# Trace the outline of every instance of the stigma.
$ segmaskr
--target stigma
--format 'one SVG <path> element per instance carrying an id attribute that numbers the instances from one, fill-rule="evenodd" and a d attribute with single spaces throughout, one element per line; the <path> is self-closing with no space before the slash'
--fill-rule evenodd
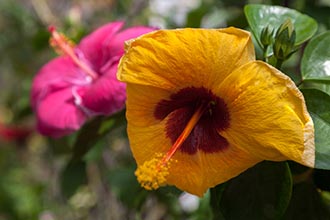
<path id="1" fill-rule="evenodd" d="M 95 80 L 98 76 L 98 74 L 86 63 L 78 57 L 75 51 L 75 44 L 70 40 L 63 34 L 58 32 L 54 26 L 50 26 L 48 29 L 51 34 L 50 44 L 54 49 L 56 52 L 62 55 L 66 55 L 70 57 L 73 62 L 89 77 L 93 80 Z"/>
<path id="2" fill-rule="evenodd" d="M 142 187 L 148 190 L 154 190 L 166 184 L 167 177 L 170 172 L 170 167 L 172 162 L 177 162 L 173 158 L 174 154 L 180 147 L 188 137 L 206 110 L 207 110 L 210 103 L 201 103 L 188 122 L 186 126 L 180 135 L 172 146 L 165 155 L 157 153 L 154 158 L 145 162 L 139 166 L 135 173 L 137 177 L 138 182 L 140 183 Z"/>

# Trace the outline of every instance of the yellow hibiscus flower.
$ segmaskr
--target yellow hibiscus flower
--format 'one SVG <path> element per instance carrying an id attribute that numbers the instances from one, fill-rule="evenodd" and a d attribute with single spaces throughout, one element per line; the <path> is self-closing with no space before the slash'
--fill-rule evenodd
<path id="1" fill-rule="evenodd" d="M 161 30 L 146 34 L 126 44 L 126 54 L 122 57 L 117 76 L 119 80 L 127 83 L 127 108 L 128 132 L 131 149 L 138 166 L 136 173 L 139 182 L 147 189 L 156 189 L 164 184 L 174 185 L 182 190 L 201 196 L 209 188 L 233 178 L 262 160 L 281 161 L 289 159 L 310 167 L 314 167 L 314 132 L 313 123 L 306 109 L 304 98 L 290 78 L 268 64 L 261 61 L 256 61 L 250 33 L 237 28 L 211 29 L 188 29 Z"/>

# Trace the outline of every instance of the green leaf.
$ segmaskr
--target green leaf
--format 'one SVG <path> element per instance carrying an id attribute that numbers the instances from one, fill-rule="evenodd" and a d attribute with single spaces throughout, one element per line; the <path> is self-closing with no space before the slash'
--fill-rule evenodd
<path id="1" fill-rule="evenodd" d="M 201 22 L 204 16 L 208 13 L 211 8 L 210 6 L 206 4 L 202 4 L 201 6 L 189 12 L 187 16 L 186 25 L 184 26 L 189 27 L 193 27 L 197 28 L 201 26 Z"/>
<path id="2" fill-rule="evenodd" d="M 86 160 L 92 160 L 98 156 L 99 152 L 104 148 L 100 145 L 98 145 L 102 139 L 108 132 L 122 124 L 126 122 L 125 117 L 125 110 L 118 113 L 109 117 L 98 117 L 86 124 L 79 132 L 73 147 L 73 154 L 71 159 L 64 170 L 62 176 L 62 180 L 61 184 L 64 195 L 68 198 L 74 194 L 79 186 L 85 184 L 87 180 L 85 168 L 86 168 Z M 90 152 L 90 151 L 92 147 L 97 147 L 94 152 Z M 91 153 L 85 158 L 87 152 Z"/>
<path id="3" fill-rule="evenodd" d="M 213 217 L 214 220 L 223 219 L 225 219 L 219 207 L 221 206 L 221 198 L 222 194 L 225 189 L 227 185 L 227 183 L 223 183 L 223 184 L 218 185 L 215 187 L 210 189 L 210 192 L 211 196 L 210 201 Z"/>
<path id="4" fill-rule="evenodd" d="M 330 96 L 330 81 L 324 81 L 320 80 L 316 81 L 311 81 L 305 80 L 307 81 L 303 81 L 303 83 L 300 87 L 300 89 L 316 89 L 321 91 L 325 93 Z"/>
<path id="5" fill-rule="evenodd" d="M 286 220 L 298 219 L 301 220 L 321 220 L 330 219 L 330 214 L 329 210 L 322 199 L 320 194 L 315 186 L 310 182 L 303 182 L 298 184 L 294 185 L 291 201 L 283 219 Z"/>
<path id="6" fill-rule="evenodd" d="M 200 204 L 197 210 L 193 213 L 192 214 L 191 218 L 188 219 L 191 220 L 200 220 L 211 219 L 215 219 L 213 215 L 212 217 L 212 213 L 210 205 L 210 193 L 208 190 L 207 194 L 206 192 L 202 198 L 200 198 Z M 218 220 L 223 219 L 221 218 L 215 218 Z"/>
<path id="7" fill-rule="evenodd" d="M 125 115 L 125 110 L 118 113 L 109 117 L 98 117 L 93 120 L 84 126 L 79 132 L 76 140 L 73 147 L 73 155 L 72 160 L 79 160 L 94 146 L 109 132 L 113 129 L 126 122 Z"/>
<path id="8" fill-rule="evenodd" d="M 252 219 L 256 220 L 271 219 L 280 219 L 283 215 L 289 203 L 291 197 L 292 183 L 291 173 L 287 162 L 274 162 L 264 161 L 251 168 L 237 177 L 229 181 L 221 196 L 220 207 L 221 212 L 226 220 L 241 220 Z"/>
<path id="9" fill-rule="evenodd" d="M 321 34 L 315 37 L 309 42 L 304 51 L 303 58 L 302 57 L 301 67 L 302 77 L 304 81 L 310 81 L 319 83 L 324 84 L 328 87 L 330 87 L 330 52 L 329 48 L 330 42 L 330 31 Z"/>
<path id="10" fill-rule="evenodd" d="M 315 168 L 324 169 L 330 169 L 330 141 L 329 137 L 330 131 L 330 124 L 321 119 L 317 114 L 311 113 L 311 116 L 313 120 L 315 129 Z"/>
<path id="11" fill-rule="evenodd" d="M 319 189 L 325 192 L 326 190 L 327 192 L 327 194 L 324 194 L 326 200 L 329 208 L 330 208 L 330 174 L 330 170 L 316 169 L 314 169 L 313 172 L 313 178 L 315 186 Z"/>
<path id="12" fill-rule="evenodd" d="M 260 38 L 261 32 L 264 28 L 268 26 L 273 29 L 277 30 L 286 19 L 290 18 L 294 26 L 296 32 L 296 36 L 295 45 L 299 45 L 311 38 L 317 30 L 317 23 L 314 19 L 295 10 L 279 6 L 274 6 L 255 4 L 245 5 L 244 11 L 249 24 L 254 35 L 258 41 L 259 45 L 261 43 Z"/>
<path id="13" fill-rule="evenodd" d="M 301 90 L 304 95 L 308 110 L 308 111 L 313 113 L 316 115 L 324 121 L 330 124 L 330 96 L 323 92 L 316 89 L 303 89 Z"/>
<path id="14" fill-rule="evenodd" d="M 330 96 L 326 94 L 321 91 L 314 89 L 302 89 L 306 102 L 307 107 L 310 114 L 312 118 L 314 123 L 315 137 L 315 168 L 324 169 L 330 169 L 330 140 L 329 136 L 330 132 Z"/>
<path id="15" fill-rule="evenodd" d="M 137 167 L 120 167 L 120 168 L 109 171 L 108 176 L 109 183 L 111 187 L 111 189 L 121 201 L 122 202 L 126 205 L 131 208 L 137 208 L 141 206 L 141 205 L 145 200 L 148 193 L 147 191 L 143 189 L 137 181 L 135 176 L 134 175 L 134 171 Z"/>
<path id="16" fill-rule="evenodd" d="M 79 187 L 87 183 L 86 167 L 86 163 L 84 161 L 78 160 L 80 161 L 70 161 L 62 173 L 61 180 L 61 185 L 62 191 L 65 197 L 69 198 L 76 192 Z"/>

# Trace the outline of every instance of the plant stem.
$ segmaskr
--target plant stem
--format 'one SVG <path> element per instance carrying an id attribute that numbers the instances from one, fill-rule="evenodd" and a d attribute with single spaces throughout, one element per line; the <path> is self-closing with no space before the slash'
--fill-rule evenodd
<path id="1" fill-rule="evenodd" d="M 275 67 L 280 70 L 282 66 L 283 62 L 284 61 L 280 59 L 276 59 L 276 62 Z"/>
<path id="2" fill-rule="evenodd" d="M 263 55 L 264 61 L 268 63 L 268 59 L 267 55 L 268 45 L 265 45 L 263 49 Z"/>

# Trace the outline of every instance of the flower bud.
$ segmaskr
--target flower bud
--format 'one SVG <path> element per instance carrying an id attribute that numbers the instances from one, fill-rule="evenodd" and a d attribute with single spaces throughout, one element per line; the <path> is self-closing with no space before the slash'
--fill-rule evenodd
<path id="1" fill-rule="evenodd" d="M 276 33 L 274 46 L 273 47 L 274 54 L 277 59 L 280 60 L 285 60 L 289 58 L 293 52 L 295 48 L 294 46 L 296 35 L 296 31 L 295 33 L 294 27 L 290 19 L 287 19 L 279 28 Z"/>
<path id="2" fill-rule="evenodd" d="M 264 47 L 264 48 L 272 44 L 273 42 L 273 38 L 274 30 L 268 26 L 267 26 L 263 28 L 261 32 L 260 37 L 261 42 Z"/>

